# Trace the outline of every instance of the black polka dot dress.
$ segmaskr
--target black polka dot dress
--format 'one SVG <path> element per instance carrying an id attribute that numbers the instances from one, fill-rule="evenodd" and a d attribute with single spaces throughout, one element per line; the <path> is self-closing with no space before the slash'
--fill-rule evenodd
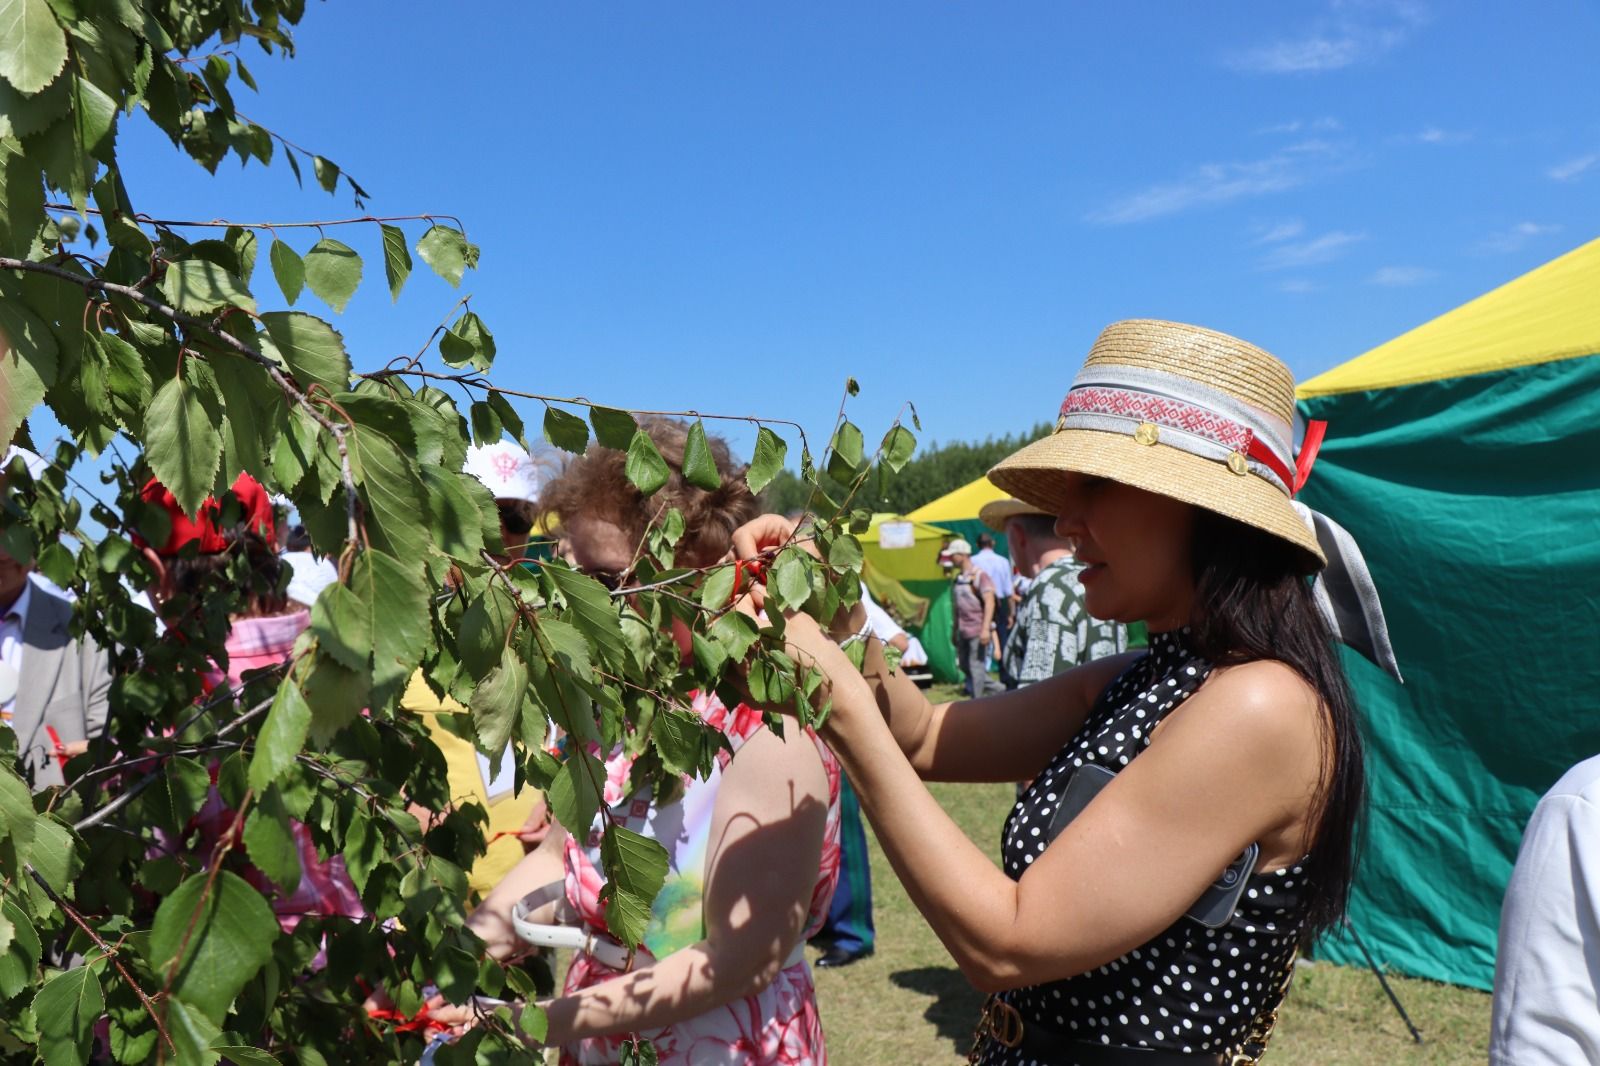
<path id="1" fill-rule="evenodd" d="M 1005 992 L 1001 997 L 1019 1012 L 1025 1025 L 1034 1021 L 1078 1041 L 1197 1054 L 1229 1051 L 1241 1043 L 1264 999 L 1272 999 L 1288 966 L 1307 917 L 1301 865 L 1252 875 L 1236 914 L 1227 926 L 1211 930 L 1186 917 L 1122 957 L 1074 978 Z M 1148 745 L 1151 730 L 1200 686 L 1212 667 L 1188 648 L 1188 629 L 1151 635 L 1149 651 L 1106 688 L 1085 724 L 1020 798 L 1005 826 L 1002 850 L 1004 870 L 1018 880 L 1046 846 L 1047 830 L 1072 770 L 1090 762 L 1118 772 Z M 1070 1051 L 1048 1060 L 989 1041 L 979 1061 L 989 1066 L 1071 1066 Z"/>

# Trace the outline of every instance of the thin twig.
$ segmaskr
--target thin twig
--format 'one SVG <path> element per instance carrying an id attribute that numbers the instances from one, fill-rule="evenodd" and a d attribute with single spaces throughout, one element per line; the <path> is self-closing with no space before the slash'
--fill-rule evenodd
<path id="1" fill-rule="evenodd" d="M 313 228 L 361 224 L 424 221 L 432 224 L 439 219 L 451 221 L 464 233 L 464 227 L 459 217 L 450 214 L 433 213 L 393 216 L 379 216 L 367 215 L 338 219 L 315 221 L 269 222 L 265 221 L 245 222 L 216 219 L 206 221 L 159 219 L 143 213 L 134 213 L 130 218 L 141 224 L 171 228 L 230 228 L 275 230 L 282 229 Z M 46 205 L 46 209 L 79 214 L 78 209 L 72 205 L 52 203 Z M 104 215 L 98 208 L 84 208 L 83 214 Z"/>
<path id="2" fill-rule="evenodd" d="M 359 540 L 359 503 L 346 436 L 349 427 L 335 422 L 324 415 L 306 392 L 302 391 L 274 362 L 215 324 L 179 311 L 146 294 L 140 289 L 70 272 L 49 264 L 0 256 L 0 269 L 41 273 L 79 286 L 86 291 L 99 291 L 123 296 L 151 309 L 190 330 L 199 332 L 220 343 L 222 347 L 263 367 L 282 391 L 302 408 L 334 438 L 340 458 L 342 479 L 347 499 L 348 540 Z"/>
<path id="3" fill-rule="evenodd" d="M 56 906 L 83 931 L 108 958 L 127 984 L 133 989 L 152 1019 L 167 1047 L 175 1052 L 176 1048 L 159 1015 L 152 1000 L 122 964 L 117 949 L 107 943 L 49 884 L 30 863 L 23 865 L 29 876 L 42 888 Z"/>

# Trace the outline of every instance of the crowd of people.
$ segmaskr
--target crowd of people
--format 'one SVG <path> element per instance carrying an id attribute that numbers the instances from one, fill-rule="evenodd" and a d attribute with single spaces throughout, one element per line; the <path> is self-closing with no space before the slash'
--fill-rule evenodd
<path id="1" fill-rule="evenodd" d="M 831 620 L 786 611 L 789 652 L 821 668 L 833 710 L 822 729 L 765 729 L 762 707 L 696 694 L 693 710 L 728 741 L 705 778 L 603 797 L 616 823 L 661 842 L 670 858 L 667 879 L 636 955 L 609 936 L 602 893 L 600 824 L 567 826 L 451 729 L 435 728 L 454 800 L 483 806 L 494 842 L 472 870 L 472 928 L 492 958 L 508 959 L 582 937 L 559 994 L 543 1004 L 562 1063 L 616 1063 L 630 1033 L 650 1038 L 662 1063 L 823 1064 L 828 1057 L 806 942 L 823 968 L 847 965 L 875 951 L 863 815 L 916 908 L 985 1000 L 969 1062 L 1181 1065 L 1254 1062 L 1263 1052 L 1302 943 L 1340 922 L 1354 874 L 1356 829 L 1365 786 L 1358 716 L 1334 645 L 1364 642 L 1319 609 L 1312 584 L 1322 570 L 1360 568 L 1359 556 L 1329 550 L 1291 500 L 1312 460 L 1292 448 L 1293 379 L 1282 362 L 1248 343 L 1198 327 L 1143 320 L 1113 324 L 1098 339 L 1060 409 L 1055 432 L 999 463 L 989 477 L 1011 497 L 985 507 L 979 543 L 949 542 L 954 631 L 967 697 L 934 704 L 908 673 L 927 653 L 870 595 Z M 508 441 L 472 450 L 467 465 L 496 499 L 507 566 L 521 562 L 537 529 L 557 535 L 566 561 L 613 589 L 625 587 L 643 531 L 665 504 L 685 516 L 678 566 L 761 559 L 780 545 L 809 543 L 795 518 L 764 514 L 724 441 L 711 438 L 716 488 L 684 479 L 685 424 L 657 418 L 642 422 L 672 474 L 648 501 L 628 479 L 623 452 L 597 446 L 551 470 Z M 1506 1063 L 1595 1060 L 1597 878 L 1578 878 L 1593 844 L 1570 836 L 1593 822 L 1594 770 L 1567 780 L 1541 808 L 1508 902 L 1494 1037 Z M 140 494 L 171 521 L 165 542 L 138 544 L 155 577 L 147 591 L 158 612 L 229 573 L 243 583 L 213 687 L 287 658 L 322 588 L 338 579 L 256 480 L 242 474 L 231 489 L 242 518 L 224 525 L 215 500 L 191 516 L 154 480 Z M 19 763 L 36 791 L 63 784 L 62 768 L 106 726 L 112 670 L 105 652 L 69 630 L 73 606 L 19 560 L 0 551 L 0 717 L 15 735 Z M 323 857 L 300 826 L 301 883 L 274 887 L 274 910 L 287 928 L 304 915 L 363 915 L 340 857 Z M 998 857 L 983 853 L 930 795 L 923 781 L 1018 782 Z M 402 706 L 435 722 L 464 710 L 413 677 Z M 214 789 L 193 828 L 202 836 L 224 832 L 228 815 Z M 433 1018 L 456 1028 L 475 1024 L 474 1009 L 434 1004 Z M 756 583 L 737 605 L 756 618 L 778 610 Z M 625 751 L 597 751 L 613 783 L 628 781 Z M 13 448 L 4 469 L 39 475 L 43 460 Z M 1129 649 L 1128 626 L 1148 629 L 1148 647 Z M 674 620 L 671 635 L 688 657 L 690 631 Z"/>

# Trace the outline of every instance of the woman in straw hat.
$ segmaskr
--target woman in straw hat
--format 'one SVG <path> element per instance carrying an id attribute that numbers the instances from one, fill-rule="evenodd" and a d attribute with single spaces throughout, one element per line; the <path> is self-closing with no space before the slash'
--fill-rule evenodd
<path id="1" fill-rule="evenodd" d="M 1352 877 L 1353 837 L 1364 785 L 1355 710 L 1311 576 L 1328 564 L 1328 554 L 1291 497 L 1306 476 L 1320 427 L 1297 463 L 1292 451 L 1293 377 L 1279 360 L 1252 345 L 1206 329 L 1157 321 L 1128 321 L 1104 330 L 1062 406 L 1056 432 L 1004 460 L 989 475 L 1002 489 L 1057 516 L 1057 529 L 1076 543 L 1089 612 L 1097 618 L 1149 624 L 1149 649 L 1108 658 L 1002 696 L 933 706 L 911 682 L 892 673 L 871 637 L 859 672 L 838 645 L 859 639 L 861 618 L 839 619 L 829 634 L 804 615 L 789 619 L 788 640 L 827 674 L 833 709 L 824 732 L 855 784 L 883 847 L 916 904 L 974 985 L 989 993 L 970 1061 L 986 1063 L 1141 1063 L 1153 1066 L 1251 1061 L 1259 1054 L 1301 940 L 1340 920 Z M 972 844 L 918 780 L 1033 781 L 1007 821 L 999 867 Z M 768 515 L 735 534 L 739 553 L 751 558 L 789 539 L 792 525 Z M 1315 516 L 1336 552 L 1334 561 L 1360 563 L 1347 534 Z M 1357 604 L 1382 628 L 1369 596 Z M 1218 880 L 1230 868 L 1241 889 Z"/>

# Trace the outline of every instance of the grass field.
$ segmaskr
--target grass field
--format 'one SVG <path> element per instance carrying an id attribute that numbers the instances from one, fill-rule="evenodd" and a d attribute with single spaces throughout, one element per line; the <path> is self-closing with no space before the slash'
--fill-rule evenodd
<path id="1" fill-rule="evenodd" d="M 969 987 L 896 881 L 868 828 L 878 943 L 876 955 L 844 969 L 814 971 L 830 1059 L 837 1066 L 955 1063 L 965 1058 L 980 997 Z M 1390 982 L 1425 1039 L 1421 1046 L 1414 1044 L 1374 975 L 1369 971 L 1313 962 L 1299 968 L 1266 1060 L 1281 1066 L 1368 1066 L 1372 1064 L 1478 1064 L 1486 1061 L 1490 997 L 1478 991 L 1391 976 Z M 1009 785 L 934 785 L 934 795 L 971 838 L 990 855 L 997 854 L 1000 827 L 1015 795 Z"/>

